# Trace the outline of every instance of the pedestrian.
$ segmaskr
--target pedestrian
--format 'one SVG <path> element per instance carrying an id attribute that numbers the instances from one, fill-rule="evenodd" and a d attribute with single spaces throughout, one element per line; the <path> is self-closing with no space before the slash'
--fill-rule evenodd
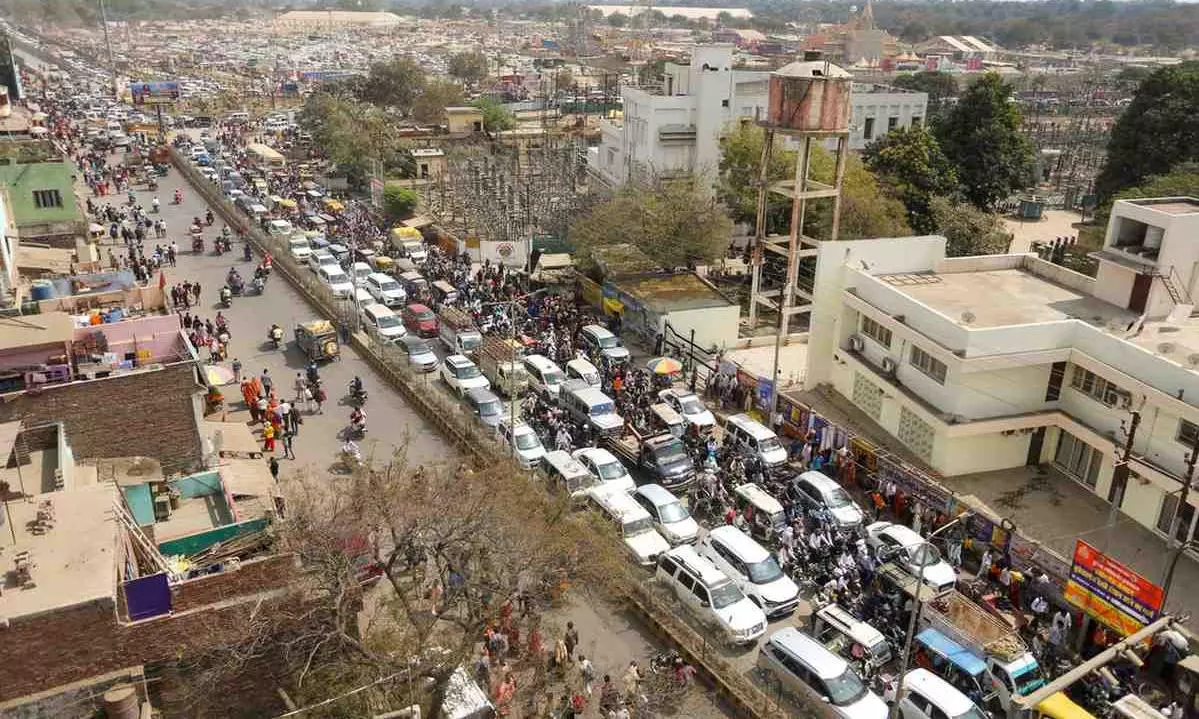
<path id="1" fill-rule="evenodd" d="M 300 426 L 303 422 L 299 408 L 293 406 L 288 416 L 290 420 L 289 428 L 293 435 L 298 435 Z"/>
<path id="2" fill-rule="evenodd" d="M 269 371 L 264 368 L 260 377 L 260 380 L 264 395 L 269 395 L 273 386 L 273 380 L 269 375 Z"/>
<path id="3" fill-rule="evenodd" d="M 313 398 L 316 404 L 318 414 L 323 414 L 323 404 L 326 400 L 327 396 L 323 388 L 318 386 L 313 393 Z"/>
<path id="4" fill-rule="evenodd" d="M 269 469 L 271 474 L 273 478 L 277 480 L 279 471 L 279 464 L 275 456 L 271 456 L 268 463 Z"/>
<path id="5" fill-rule="evenodd" d="M 235 357 L 231 364 L 231 368 L 234 374 L 234 382 L 241 384 L 241 378 L 242 364 L 239 359 Z"/>
<path id="6" fill-rule="evenodd" d="M 283 441 L 284 455 L 286 459 L 296 460 L 293 449 L 293 442 L 294 434 L 289 430 L 285 430 L 283 436 Z"/>
<path id="7" fill-rule="evenodd" d="M 588 697 L 592 696 L 593 690 L 593 683 L 595 678 L 596 672 L 592 662 L 580 653 L 579 658 L 579 667 L 583 683 L 583 689 L 586 696 Z"/>
<path id="8" fill-rule="evenodd" d="M 315 404 L 311 388 L 305 387 L 303 399 L 304 400 L 305 410 L 311 414 L 314 410 Z"/>
<path id="9" fill-rule="evenodd" d="M 297 372 L 294 384 L 296 398 L 295 402 L 297 404 L 304 399 L 304 393 L 308 388 L 302 372 Z"/>
<path id="10" fill-rule="evenodd" d="M 624 686 L 626 695 L 631 697 L 638 695 L 639 684 L 642 679 L 640 671 L 636 661 L 632 659 L 623 677 Z"/>
<path id="11" fill-rule="evenodd" d="M 564 637 L 564 640 L 567 652 L 567 659 L 573 662 L 573 653 L 579 642 L 579 637 L 577 629 L 574 626 L 572 621 L 568 621 Z"/>
<path id="12" fill-rule="evenodd" d="M 268 452 L 273 453 L 275 450 L 275 430 L 274 425 L 268 422 L 264 426 L 263 430 L 264 446 L 264 452 Z"/>

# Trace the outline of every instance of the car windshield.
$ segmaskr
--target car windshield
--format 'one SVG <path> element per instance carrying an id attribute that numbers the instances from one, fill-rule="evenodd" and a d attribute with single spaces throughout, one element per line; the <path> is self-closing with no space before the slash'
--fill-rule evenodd
<path id="1" fill-rule="evenodd" d="M 515 442 L 517 448 L 521 450 L 531 450 L 541 445 L 536 433 L 530 432 L 525 432 L 516 435 Z"/>
<path id="2" fill-rule="evenodd" d="M 343 273 L 330 273 L 328 276 L 328 280 L 330 284 L 344 284 L 349 282 L 348 276 Z"/>
<path id="3" fill-rule="evenodd" d="M 674 501 L 659 507 L 659 514 L 661 523 L 674 523 L 684 521 L 690 517 L 689 513 L 685 507 L 678 501 Z"/>
<path id="4" fill-rule="evenodd" d="M 430 310 L 426 309 L 424 310 L 416 311 L 415 315 L 418 320 L 425 321 L 434 319 L 435 317 L 434 313 Z"/>
<path id="5" fill-rule="evenodd" d="M 839 676 L 824 680 L 827 686 L 831 703 L 837 706 L 846 706 L 855 702 L 867 693 L 867 689 L 858 676 L 851 670 L 847 670 Z"/>
<path id="6" fill-rule="evenodd" d="M 655 452 L 658 462 L 665 465 L 673 464 L 687 460 L 681 442 L 675 441 L 664 445 L 658 448 Z"/>
<path id="7" fill-rule="evenodd" d="M 292 248 L 295 249 L 301 249 L 309 247 L 308 243 L 306 239 L 293 239 L 289 241 Z"/>
<path id="8" fill-rule="evenodd" d="M 378 327 L 386 329 L 389 328 L 403 326 L 399 319 L 394 315 L 388 315 L 383 315 L 377 318 L 377 323 Z"/>
<path id="9" fill-rule="evenodd" d="M 631 521 L 627 521 L 622 524 L 622 532 L 625 537 L 632 537 L 652 530 L 651 521 L 649 517 L 645 517 Z"/>
<path id="10" fill-rule="evenodd" d="M 1026 695 L 1045 684 L 1045 678 L 1039 665 L 1035 664 L 1027 665 L 1027 666 L 1018 673 L 1013 675 L 1017 688 L 1017 693 L 1021 695 Z"/>
<path id="11" fill-rule="evenodd" d="M 614 404 L 610 402 L 604 402 L 592 406 L 590 413 L 592 417 L 602 416 L 612 414 L 615 412 Z"/>
<path id="12" fill-rule="evenodd" d="M 467 365 L 458 365 L 453 368 L 455 376 L 459 379 L 470 379 L 479 377 L 481 373 L 478 367 L 472 364 Z"/>
<path id="13" fill-rule="evenodd" d="M 967 711 L 952 719 L 987 719 L 988 714 L 985 714 L 972 704 Z"/>
<path id="14" fill-rule="evenodd" d="M 557 385 L 563 383 L 565 380 L 565 376 L 561 371 L 555 370 L 551 370 L 544 373 L 543 376 L 544 380 L 547 385 Z"/>
<path id="15" fill-rule="evenodd" d="M 384 292 L 394 292 L 399 290 L 400 288 L 397 282 L 393 281 L 387 281 L 379 284 L 380 290 Z"/>
<path id="16" fill-rule="evenodd" d="M 761 452 L 770 452 L 783 449 L 777 437 L 770 437 L 759 441 L 758 445 Z"/>
<path id="17" fill-rule="evenodd" d="M 614 461 L 609 463 L 597 465 L 597 471 L 600 477 L 605 480 L 610 480 L 619 479 L 625 476 L 627 472 L 622 464 L 618 461 Z"/>
<path id="18" fill-rule="evenodd" d="M 595 373 L 588 372 L 588 373 L 583 374 L 581 378 L 590 385 L 594 386 L 598 386 L 601 382 L 599 375 Z"/>
<path id="19" fill-rule="evenodd" d="M 598 345 L 603 349 L 610 349 L 619 347 L 620 345 L 619 339 L 614 336 L 607 337 L 598 338 Z"/>
<path id="20" fill-rule="evenodd" d="M 710 591 L 712 607 L 718 609 L 725 608 L 742 600 L 744 596 L 738 587 L 730 581 L 714 587 Z"/>
<path id="21" fill-rule="evenodd" d="M 480 346 L 482 342 L 482 338 L 480 335 L 470 334 L 459 335 L 459 342 L 463 349 L 472 350 Z"/>
<path id="22" fill-rule="evenodd" d="M 829 508 L 835 509 L 854 504 L 848 493 L 839 487 L 834 487 L 826 494 L 826 500 Z"/>
<path id="23" fill-rule="evenodd" d="M 764 584 L 772 582 L 783 576 L 781 569 L 773 555 L 769 555 L 764 559 L 758 562 L 748 564 L 748 573 L 750 582 L 754 584 Z"/>
<path id="24" fill-rule="evenodd" d="M 493 415 L 500 414 L 504 408 L 498 399 L 495 400 L 484 402 L 479 405 L 479 413 L 482 415 Z"/>
<path id="25" fill-rule="evenodd" d="M 687 415 L 696 414 L 703 412 L 705 408 L 699 400 L 692 396 L 690 397 L 685 397 L 680 400 L 680 404 L 682 412 Z"/>
<path id="26" fill-rule="evenodd" d="M 925 543 L 907 549 L 911 565 L 918 567 L 925 567 L 934 565 L 941 561 L 939 550 L 933 545 Z"/>

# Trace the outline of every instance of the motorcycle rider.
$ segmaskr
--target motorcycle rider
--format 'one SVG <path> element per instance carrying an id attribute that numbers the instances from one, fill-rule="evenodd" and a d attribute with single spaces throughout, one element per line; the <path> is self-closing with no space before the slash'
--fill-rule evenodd
<path id="1" fill-rule="evenodd" d="M 363 394 L 363 384 L 359 376 L 355 376 L 350 383 L 351 396 L 358 397 Z"/>
<path id="2" fill-rule="evenodd" d="M 274 342 L 278 346 L 283 337 L 283 329 L 277 324 L 273 323 L 268 331 L 268 339 Z"/>
<path id="3" fill-rule="evenodd" d="M 231 288 L 227 285 L 221 288 L 220 293 L 220 300 L 223 305 L 228 306 L 231 304 L 232 294 Z"/>
<path id="4" fill-rule="evenodd" d="M 214 216 L 212 210 L 208 209 L 205 216 L 207 226 L 210 226 L 214 223 Z"/>
<path id="5" fill-rule="evenodd" d="M 365 425 L 366 419 L 365 414 L 362 409 L 357 407 L 351 412 L 350 419 L 351 431 L 361 434 L 365 434 Z"/>

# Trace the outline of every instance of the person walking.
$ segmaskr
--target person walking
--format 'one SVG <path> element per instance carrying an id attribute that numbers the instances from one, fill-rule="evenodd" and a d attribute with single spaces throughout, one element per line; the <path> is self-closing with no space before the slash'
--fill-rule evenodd
<path id="1" fill-rule="evenodd" d="M 235 357 L 231 364 L 231 368 L 234 374 L 234 382 L 240 384 L 241 380 L 242 364 L 239 359 Z"/>
<path id="2" fill-rule="evenodd" d="M 289 424 L 288 428 L 293 435 L 298 435 L 300 427 L 303 421 L 298 407 L 293 406 L 288 416 L 289 418 Z"/>
<path id="3" fill-rule="evenodd" d="M 273 386 L 273 381 L 269 374 L 268 370 L 264 368 L 260 377 L 260 380 L 263 390 L 262 394 L 269 395 Z"/>
<path id="4" fill-rule="evenodd" d="M 564 640 L 567 652 L 567 659 L 573 662 L 574 649 L 578 646 L 579 640 L 578 632 L 572 621 L 568 621 L 564 637 Z"/>
<path id="5" fill-rule="evenodd" d="M 317 409 L 317 414 L 323 414 L 323 404 L 326 400 L 327 396 L 323 388 L 318 386 L 313 393 Z"/>
<path id="6" fill-rule="evenodd" d="M 274 453 L 275 449 L 275 429 L 273 424 L 269 422 L 266 422 L 263 429 L 264 447 L 264 452 Z"/>
<path id="7" fill-rule="evenodd" d="M 586 696 L 589 697 L 593 695 L 593 684 L 596 677 L 596 671 L 591 661 L 581 654 L 579 656 L 579 667 L 583 684 L 583 689 Z"/>
<path id="8" fill-rule="evenodd" d="M 279 464 L 277 459 L 275 456 L 271 456 L 268 463 L 268 466 L 273 478 L 276 480 L 278 479 L 279 469 Z"/>
<path id="9" fill-rule="evenodd" d="M 293 448 L 293 443 L 294 433 L 288 429 L 284 431 L 283 438 L 284 458 L 294 460 L 296 459 Z"/>
<path id="10" fill-rule="evenodd" d="M 308 389 L 306 381 L 302 372 L 297 372 L 294 383 L 294 387 L 296 398 L 295 402 L 297 405 L 304 399 L 305 393 Z"/>

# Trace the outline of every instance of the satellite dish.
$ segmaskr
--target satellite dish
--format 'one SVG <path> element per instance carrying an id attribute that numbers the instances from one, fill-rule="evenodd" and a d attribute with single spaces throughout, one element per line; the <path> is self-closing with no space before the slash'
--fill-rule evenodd
<path id="1" fill-rule="evenodd" d="M 973 323 L 976 319 L 975 314 L 968 310 L 961 313 L 960 318 L 961 323 L 968 325 Z"/>
<path id="2" fill-rule="evenodd" d="M 1173 352 L 1175 349 L 1175 344 L 1171 342 L 1162 342 L 1157 347 L 1157 351 L 1162 354 L 1167 354 Z"/>

